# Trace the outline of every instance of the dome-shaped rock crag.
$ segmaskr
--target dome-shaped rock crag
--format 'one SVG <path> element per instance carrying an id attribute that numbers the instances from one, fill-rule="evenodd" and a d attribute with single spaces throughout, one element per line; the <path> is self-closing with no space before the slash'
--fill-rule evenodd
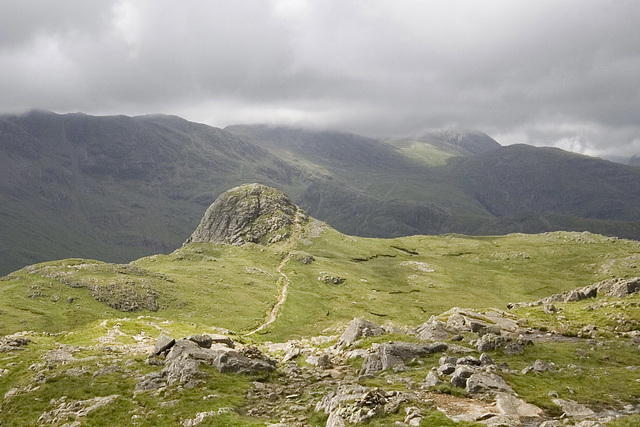
<path id="1" fill-rule="evenodd" d="M 283 193 L 276 189 L 260 184 L 246 184 L 229 190 L 220 195 L 207 210 L 200 224 L 185 244 L 199 242 L 205 242 L 228 243 L 238 245 L 249 242 L 267 244 L 279 241 L 287 238 L 297 217 L 307 219 L 306 214 Z"/>

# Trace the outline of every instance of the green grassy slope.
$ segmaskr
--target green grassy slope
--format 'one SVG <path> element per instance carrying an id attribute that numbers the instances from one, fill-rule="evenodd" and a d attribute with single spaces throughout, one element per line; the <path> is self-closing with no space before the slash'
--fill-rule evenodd
<path id="1" fill-rule="evenodd" d="M 291 259 L 282 269 L 292 280 L 287 300 L 278 319 L 264 333 L 265 338 L 276 339 L 315 333 L 358 316 L 415 325 L 453 306 L 504 308 L 508 302 L 535 299 L 563 290 L 586 285 L 606 278 L 634 276 L 640 252 L 637 242 L 583 233 L 558 233 L 477 237 L 455 235 L 373 239 L 347 236 L 327 227 L 316 237 L 311 237 L 320 224 L 312 220 L 297 248 L 316 258 L 310 265 Z M 250 330 L 262 322 L 277 298 L 281 285 L 276 268 L 285 256 L 284 246 L 235 246 L 199 243 L 187 245 L 170 254 L 143 258 L 125 266 L 73 259 L 35 265 L 2 278 L 0 334 L 27 329 L 54 331 L 69 329 L 100 318 L 115 316 L 125 299 L 133 300 L 135 313 L 218 326 L 240 332 Z M 317 280 L 323 273 L 346 279 L 341 285 L 327 284 Z"/>

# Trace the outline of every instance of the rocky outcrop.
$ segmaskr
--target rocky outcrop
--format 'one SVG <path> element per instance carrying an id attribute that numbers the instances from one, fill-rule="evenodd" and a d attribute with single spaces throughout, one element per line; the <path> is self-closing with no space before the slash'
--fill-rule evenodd
<path id="1" fill-rule="evenodd" d="M 275 370 L 275 362 L 262 354 L 257 348 L 249 347 L 239 351 L 233 350 L 234 344 L 228 337 L 218 336 L 214 337 L 207 335 L 196 335 L 176 341 L 162 334 L 153 350 L 152 356 L 165 354 L 164 359 L 159 362 L 165 366 L 160 372 L 153 372 L 144 376 L 139 379 L 136 391 L 145 391 L 179 383 L 186 388 L 195 387 L 202 383 L 205 375 L 200 369 L 201 364 L 212 366 L 222 373 L 229 372 L 247 374 L 253 374 Z"/>
<path id="2" fill-rule="evenodd" d="M 391 343 L 374 344 L 371 350 L 365 357 L 362 366 L 361 375 L 368 375 L 391 368 L 396 368 L 404 365 L 404 362 L 417 358 L 426 356 L 430 354 L 442 352 L 448 349 L 445 343 L 426 344 L 402 342 L 389 342 Z"/>
<path id="3" fill-rule="evenodd" d="M 229 190 L 219 196 L 207 210 L 198 227 L 185 243 L 207 242 L 224 243 L 239 245 L 248 242 L 266 244 L 273 243 L 288 238 L 291 232 L 290 228 L 296 221 L 305 220 L 309 217 L 283 193 L 273 188 L 259 184 L 247 184 Z"/>
<path id="4" fill-rule="evenodd" d="M 31 340 L 22 336 L 19 334 L 15 334 L 13 335 L 8 335 L 0 338 L 0 353 L 8 352 L 24 348 L 28 344 L 32 341 Z"/>
<path id="5" fill-rule="evenodd" d="M 86 416 L 90 413 L 102 407 L 110 404 L 120 397 L 119 395 L 108 395 L 110 396 L 97 397 L 91 399 L 76 401 L 68 401 L 66 396 L 50 402 L 57 407 L 49 411 L 42 414 L 37 421 L 41 424 L 54 424 L 58 425 L 67 421 L 71 422 L 64 425 L 81 425 L 75 423 L 78 419 Z"/>
<path id="6" fill-rule="evenodd" d="M 322 398 L 316 405 L 315 410 L 324 412 L 329 415 L 326 426 L 345 426 L 347 422 L 351 424 L 365 423 L 380 414 L 389 414 L 398 412 L 402 404 L 418 401 L 417 397 L 411 393 L 396 391 L 388 391 L 378 388 L 369 388 L 357 385 L 342 385 Z M 418 413 L 414 415 L 408 419 L 418 418 Z"/>
<path id="7" fill-rule="evenodd" d="M 510 309 L 543 305 L 546 312 L 552 313 L 558 311 L 552 303 L 565 303 L 578 301 L 599 296 L 605 296 L 619 298 L 623 298 L 627 296 L 640 291 L 640 277 L 628 279 L 609 279 L 590 285 L 552 295 L 530 303 L 511 303 L 507 306 Z"/>

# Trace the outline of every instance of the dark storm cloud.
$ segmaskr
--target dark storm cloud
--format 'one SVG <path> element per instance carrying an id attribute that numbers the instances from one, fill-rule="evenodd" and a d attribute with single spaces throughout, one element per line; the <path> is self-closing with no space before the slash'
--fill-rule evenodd
<path id="1" fill-rule="evenodd" d="M 558 146 L 592 154 L 640 154 L 640 25 L 640 1 L 556 1 L 546 0 L 506 1 L 343 1 L 263 0 L 243 1 L 36 1 L 0 2 L 0 110 L 9 111 L 36 108 L 93 113 L 170 113 L 220 126 L 238 122 L 280 122 L 339 128 L 372 135 L 409 135 L 428 128 L 455 126 L 483 129 L 505 143 L 520 142 Z"/>

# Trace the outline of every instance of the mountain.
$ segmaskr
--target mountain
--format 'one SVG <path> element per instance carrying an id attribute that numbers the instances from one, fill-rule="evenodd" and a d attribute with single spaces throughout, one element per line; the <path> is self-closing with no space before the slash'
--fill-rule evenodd
<path id="1" fill-rule="evenodd" d="M 0 203 L 0 272 L 4 273 L 28 263 L 71 256 L 88 256 L 110 261 L 125 261 L 147 254 L 174 250 L 199 222 L 203 206 L 207 206 L 224 190 L 247 181 L 259 180 L 283 188 L 290 187 L 302 172 L 259 148 L 221 130 L 170 116 L 116 117 L 94 117 L 81 114 L 60 115 L 48 112 L 37 111 L 21 116 L 1 116 L 0 121 Z"/>
<path id="2" fill-rule="evenodd" d="M 224 191 L 208 208 L 188 242 L 172 253 L 149 256 L 124 265 L 85 259 L 69 259 L 33 264 L 0 279 L 0 421 L 4 425 L 276 426 L 389 425 L 403 424 L 426 426 L 533 425 L 583 422 L 621 426 L 638 424 L 639 396 L 636 379 L 640 309 L 640 280 L 637 276 L 638 242 L 574 232 L 479 237 L 456 235 L 372 239 L 345 235 L 308 215 L 279 190 L 254 183 Z"/>
<path id="3" fill-rule="evenodd" d="M 433 132 L 401 141 L 383 141 L 347 133 L 266 126 L 230 126 L 223 130 L 164 115 L 132 117 L 120 116 L 103 117 L 35 111 L 27 114 L 0 116 L 0 275 L 31 263 L 67 257 L 84 256 L 111 262 L 122 262 L 153 253 L 167 253 L 179 247 L 198 224 L 202 209 L 227 189 L 248 182 L 259 182 L 287 192 L 293 201 L 315 217 L 348 234 L 370 237 L 395 237 L 408 235 L 453 233 L 476 234 L 534 233 L 557 230 L 586 230 L 607 235 L 640 239 L 637 168 L 549 149 L 520 146 L 501 147 L 496 141 L 477 131 Z"/>

